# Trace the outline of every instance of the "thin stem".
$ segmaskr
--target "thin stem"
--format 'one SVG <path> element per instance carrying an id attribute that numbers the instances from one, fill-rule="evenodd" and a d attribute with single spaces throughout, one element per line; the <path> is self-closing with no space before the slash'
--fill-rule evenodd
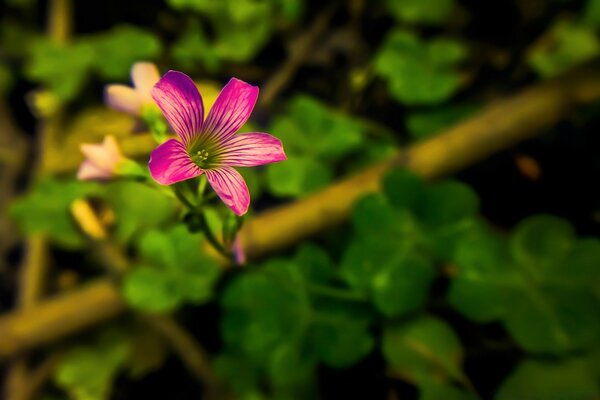
<path id="1" fill-rule="evenodd" d="M 171 186 L 176 196 L 180 201 L 182 203 L 188 208 L 193 211 L 196 207 L 185 195 L 182 191 L 180 185 L 176 184 L 175 184 Z"/>
<path id="2" fill-rule="evenodd" d="M 204 174 L 199 177 L 198 190 L 198 203 L 201 204 L 204 198 L 205 191 L 207 184 L 207 179 Z"/>
<path id="3" fill-rule="evenodd" d="M 233 257 L 231 253 L 221 244 L 212 231 L 209 226 L 204 212 L 199 213 L 202 231 L 210 244 L 223 256 L 228 260 L 232 260 L 233 262 Z"/>

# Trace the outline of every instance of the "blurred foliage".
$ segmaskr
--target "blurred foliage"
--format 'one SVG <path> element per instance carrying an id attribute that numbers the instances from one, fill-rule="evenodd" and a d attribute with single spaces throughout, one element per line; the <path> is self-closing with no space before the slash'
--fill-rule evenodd
<path id="1" fill-rule="evenodd" d="M 213 286 L 219 275 L 219 270 L 215 260 L 206 255 L 202 250 L 201 243 L 201 235 L 189 233 L 184 225 L 180 225 L 164 232 L 150 230 L 142 237 L 138 245 L 138 249 L 142 260 L 142 264 L 128 273 L 124 280 L 123 293 L 127 301 L 134 307 L 144 311 L 156 312 L 173 310 L 185 302 L 196 304 L 201 304 L 210 300 L 213 294 Z"/>
<path id="2" fill-rule="evenodd" d="M 457 40 L 446 38 L 436 38 L 428 41 L 421 39 L 412 32 L 401 30 L 394 30 L 387 36 L 377 54 L 374 63 L 375 72 L 386 79 L 392 96 L 401 103 L 413 105 L 439 103 L 450 98 L 461 87 L 461 76 L 457 68 L 458 64 L 467 57 L 467 49 L 464 44 Z"/>
<path id="3" fill-rule="evenodd" d="M 380 153 L 378 158 L 383 159 L 390 154 L 380 150 L 379 146 L 391 147 L 390 143 L 383 140 L 367 139 L 368 129 L 361 121 L 327 107 L 315 99 L 307 96 L 298 96 L 289 101 L 287 114 L 275 118 L 267 131 L 276 132 L 284 146 L 288 159 L 285 163 L 278 163 L 267 166 L 266 179 L 267 187 L 272 194 L 279 197 L 298 197 L 305 196 L 325 186 L 333 180 L 336 168 L 350 156 L 355 163 L 376 159 L 369 154 L 369 149 L 375 149 Z"/>
<path id="4" fill-rule="evenodd" d="M 242 62 L 251 59 L 263 47 L 275 30 L 298 19 L 302 11 L 302 0 L 225 0 L 221 1 L 205 0 L 168 0 L 167 3 L 173 8 L 179 11 L 186 11 L 190 10 L 205 18 L 208 22 L 208 26 L 203 26 L 194 21 L 182 35 L 172 49 L 174 58 L 183 65 L 189 67 L 199 62 L 209 69 L 215 69 L 224 61 Z M 205 33 L 209 29 L 215 34 L 210 37 Z"/>
<path id="5" fill-rule="evenodd" d="M 46 179 L 41 181 L 25 196 L 13 204 L 9 213 L 18 221 L 19 225 L 25 234 L 44 234 L 59 245 L 71 248 L 83 247 L 85 240 L 71 216 L 70 207 L 74 200 L 88 196 L 99 194 L 102 189 L 98 184 L 94 183 L 75 181 L 61 181 L 53 179 Z"/>
<path id="6" fill-rule="evenodd" d="M 387 0 L 386 5 L 389 11 L 399 22 L 403 22 L 430 25 L 436 25 L 441 24 L 449 18 L 455 6 L 454 0 Z"/>
<path id="7" fill-rule="evenodd" d="M 534 70 L 543 77 L 552 77 L 564 72 L 575 65 L 592 59 L 600 53 L 600 40 L 594 30 L 586 26 L 573 23 L 560 21 L 554 26 L 550 30 L 540 43 L 532 49 L 528 60 Z"/>

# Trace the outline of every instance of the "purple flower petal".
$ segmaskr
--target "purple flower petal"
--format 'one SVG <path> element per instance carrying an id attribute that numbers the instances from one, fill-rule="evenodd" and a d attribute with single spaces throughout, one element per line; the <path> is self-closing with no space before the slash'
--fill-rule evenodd
<path id="1" fill-rule="evenodd" d="M 131 69 L 131 78 L 134 85 L 135 89 L 144 102 L 152 102 L 151 91 L 154 85 L 159 81 L 160 77 L 158 69 L 154 63 L 148 62 L 136 62 Z"/>
<path id="2" fill-rule="evenodd" d="M 266 133 L 242 133 L 230 137 L 221 147 L 221 151 L 218 156 L 220 165 L 227 166 L 239 166 L 250 167 L 285 160 L 286 158 L 281 141 L 275 137 Z"/>
<path id="3" fill-rule="evenodd" d="M 258 87 L 249 84 L 233 77 L 225 86 L 220 93 L 209 113 L 205 122 L 204 131 L 217 141 L 224 141 L 240 129 L 249 118 L 256 102 L 259 91 Z"/>
<path id="4" fill-rule="evenodd" d="M 153 98 L 174 130 L 179 135 L 186 146 L 202 130 L 204 113 L 202 98 L 192 79 L 183 73 L 176 71 L 168 71 L 154 87 L 151 93 Z"/>
<path id="5" fill-rule="evenodd" d="M 237 171 L 230 167 L 222 167 L 204 171 L 210 184 L 222 201 L 238 215 L 242 215 L 246 213 L 248 209 L 250 201 L 250 195 L 246 184 L 243 178 Z"/>
<path id="6" fill-rule="evenodd" d="M 116 84 L 110 84 L 105 87 L 105 103 L 111 108 L 134 115 L 138 115 L 142 104 L 142 102 L 137 92 L 132 88 L 124 85 Z"/>
<path id="7" fill-rule="evenodd" d="M 194 164 L 188 155 L 184 146 L 181 142 L 175 139 L 170 139 L 154 149 L 150 156 L 150 160 L 148 165 L 152 176 L 159 184 L 168 185 L 181 181 L 193 178 L 202 174 L 204 172 L 195 164 Z"/>

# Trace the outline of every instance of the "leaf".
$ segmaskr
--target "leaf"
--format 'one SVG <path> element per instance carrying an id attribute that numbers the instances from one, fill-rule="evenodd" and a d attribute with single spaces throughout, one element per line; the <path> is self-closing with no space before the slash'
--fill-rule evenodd
<path id="1" fill-rule="evenodd" d="M 162 45 L 158 37 L 151 32 L 133 25 L 124 24 L 115 26 L 111 30 L 93 37 L 89 39 L 89 43 L 93 48 L 96 55 L 95 67 L 102 76 L 107 79 L 121 79 L 128 76 L 132 65 L 139 60 L 151 60 L 157 58 L 160 54 L 162 50 Z"/>
<path id="2" fill-rule="evenodd" d="M 436 108 L 431 110 L 419 111 L 410 114 L 407 118 L 405 124 L 408 131 L 415 140 L 422 140 L 436 134 L 473 114 L 479 108 L 474 105 L 468 104 L 466 105 L 450 105 Z"/>
<path id="3" fill-rule="evenodd" d="M 447 39 L 427 42 L 420 39 L 411 32 L 400 30 L 394 30 L 385 39 L 375 58 L 375 72 L 388 82 L 390 92 L 395 99 L 402 103 L 411 105 L 424 104 L 436 104 L 448 99 L 459 89 L 462 81 L 455 65 L 463 60 L 467 53 L 466 48 L 460 42 Z"/>
<path id="4" fill-rule="evenodd" d="M 306 290 L 303 286 L 302 277 L 297 269 L 289 262 L 273 260 L 262 267 L 235 279 L 226 287 L 222 300 L 222 305 L 224 312 L 221 328 L 224 342 L 234 348 L 240 348 L 248 358 L 258 365 L 264 365 L 274 349 L 299 337 L 307 326 L 310 312 Z"/>
<path id="5" fill-rule="evenodd" d="M 172 310 L 178 307 L 181 303 L 183 299 L 182 293 L 178 289 L 164 272 L 151 267 L 139 266 L 128 273 L 124 279 L 123 284 L 123 294 L 128 303 L 135 308 L 149 312 L 164 312 Z"/>
<path id="6" fill-rule="evenodd" d="M 454 181 L 445 181 L 428 186 L 422 199 L 416 206 L 416 213 L 422 222 L 431 226 L 443 226 L 460 222 L 462 220 L 472 217 L 478 212 L 479 206 L 479 201 L 477 196 L 473 190 L 468 186 L 460 182 Z"/>
<path id="7" fill-rule="evenodd" d="M 592 399 L 600 395 L 600 388 L 596 380 L 590 375 L 586 365 L 579 359 L 571 359 L 560 362 L 545 362 L 533 360 L 526 360 L 519 365 L 500 387 L 495 398 L 499 400 L 525 399 L 534 400 L 559 399 Z"/>
<path id="8" fill-rule="evenodd" d="M 124 281 L 124 294 L 126 298 L 133 306 L 146 311 L 167 311 L 175 308 L 183 302 L 187 302 L 198 305 L 204 303 L 213 297 L 213 288 L 219 276 L 219 268 L 215 260 L 202 251 L 202 235 L 189 233 L 184 225 L 178 225 L 164 232 L 156 231 L 149 231 L 141 240 L 138 245 L 141 256 L 148 266 L 141 266 L 128 273 Z"/>
<path id="9" fill-rule="evenodd" d="M 468 317 L 480 321 L 502 320 L 511 336 L 528 352 L 560 354 L 588 347 L 600 339 L 600 321 L 597 317 L 598 300 L 594 293 L 595 281 L 590 278 L 598 275 L 599 264 L 595 264 L 593 260 L 600 260 L 600 244 L 594 240 L 586 239 L 575 241 L 571 226 L 564 221 L 553 217 L 541 215 L 531 217 L 519 224 L 511 239 L 510 249 L 504 238 L 488 234 L 469 237 L 459 244 L 455 259 L 458 272 L 452 281 L 449 295 L 451 304 Z M 570 265 L 573 269 L 573 277 L 569 272 Z M 589 279 L 581 279 L 582 275 L 587 275 Z"/>
<path id="10" fill-rule="evenodd" d="M 416 208 L 421 199 L 424 194 L 425 189 L 425 185 L 421 178 L 409 170 L 401 169 L 395 169 L 384 176 L 382 184 L 385 195 L 391 205 L 398 209 L 403 209 L 412 210 Z"/>
<path id="11" fill-rule="evenodd" d="M 437 25 L 441 24 L 448 19 L 452 12 L 454 7 L 454 0 L 387 0 L 386 5 L 389 12 L 398 20 L 404 22 L 429 25 Z"/>
<path id="12" fill-rule="evenodd" d="M 450 379 L 461 379 L 463 375 L 461 368 L 462 350 L 461 344 L 451 328 L 443 321 L 430 316 L 423 316 L 404 324 L 395 324 L 386 326 L 383 333 L 383 353 L 386 360 L 394 372 L 414 383 L 418 384 L 434 378 L 444 377 L 446 381 Z"/>
<path id="13" fill-rule="evenodd" d="M 581 349 L 597 343 L 600 338 L 600 321 L 598 317 L 598 301 L 589 291 L 582 291 L 574 289 L 527 287 L 526 292 L 518 302 L 518 306 L 505 316 L 505 326 L 509 332 L 523 348 L 530 352 L 560 354 L 576 349 Z"/>
<path id="14" fill-rule="evenodd" d="M 80 346 L 71 348 L 64 356 L 54 374 L 54 380 L 57 385 L 67 391 L 72 398 L 78 400 L 105 400 L 109 398 L 111 390 L 111 384 L 117 373 L 124 363 L 128 355 L 129 350 L 126 341 L 119 335 L 112 332 L 107 332 L 94 344 L 90 346 Z"/>
<path id="15" fill-rule="evenodd" d="M 303 351 L 294 342 L 281 345 L 275 349 L 269 360 L 268 367 L 268 375 L 273 386 L 280 391 L 288 391 L 291 389 L 300 390 L 314 385 L 316 360 L 313 356 Z"/>
<path id="16" fill-rule="evenodd" d="M 418 255 L 409 253 L 403 258 L 377 274 L 373 279 L 373 301 L 378 310 L 387 317 L 402 315 L 420 309 L 425 303 L 428 297 L 429 289 L 436 275 L 436 271 L 430 261 Z"/>
<path id="17" fill-rule="evenodd" d="M 322 163 L 310 157 L 290 157 L 284 162 L 267 165 L 266 177 L 269 190 L 273 195 L 280 197 L 300 197 L 305 196 L 325 186 L 332 180 L 333 176 L 331 169 Z"/>
<path id="18" fill-rule="evenodd" d="M 335 275 L 335 268 L 327 253 L 321 247 L 311 244 L 301 244 L 296 252 L 294 256 L 294 261 L 308 282 L 321 283 L 326 283 L 333 279 Z"/>
<path id="19" fill-rule="evenodd" d="M 198 22 L 199 21 L 193 20 L 186 30 L 185 29 L 171 48 L 171 53 L 174 59 L 185 69 L 191 69 L 198 64 L 206 66 L 211 71 L 216 70 L 220 64 L 220 60 L 214 49 L 207 38 Z"/>
<path id="20" fill-rule="evenodd" d="M 276 118 L 269 130 L 283 141 L 287 155 L 309 156 L 327 162 L 338 161 L 344 156 L 359 148 L 365 139 L 362 125 L 357 121 L 339 112 L 332 110 L 320 102 L 308 96 L 296 96 L 291 101 L 288 107 L 288 112 L 286 116 Z"/>
<path id="21" fill-rule="evenodd" d="M 356 202 L 352 217 L 352 224 L 358 236 L 367 236 L 376 233 L 380 233 L 396 244 L 402 240 L 410 239 L 410 236 L 416 234 L 416 229 L 414 219 L 411 215 L 404 210 L 397 210 L 392 207 L 385 197 L 379 194 L 372 194 L 365 196 Z"/>
<path id="22" fill-rule="evenodd" d="M 528 218 L 518 224 L 511 236 L 511 249 L 515 259 L 529 268 L 532 273 L 537 274 L 544 274 L 544 270 L 548 269 L 552 264 L 564 262 L 566 257 L 570 252 L 575 241 L 575 234 L 571 225 L 565 220 L 549 215 L 537 215 Z"/>
<path id="23" fill-rule="evenodd" d="M 346 368 L 356 363 L 370 352 L 374 345 L 374 340 L 368 329 L 366 321 L 354 320 L 351 317 L 333 316 L 328 320 L 319 319 L 312 327 L 311 336 L 314 347 L 319 359 L 329 366 L 336 368 Z"/>
<path id="24" fill-rule="evenodd" d="M 25 234 L 41 233 L 46 235 L 60 246 L 73 249 L 84 245 L 85 241 L 70 213 L 70 206 L 74 200 L 85 197 L 100 194 L 103 189 L 95 183 L 70 180 L 62 181 L 50 178 L 46 178 L 35 185 L 29 193 L 12 204 L 9 211 L 10 215 L 16 220 Z"/>
<path id="25" fill-rule="evenodd" d="M 123 244 L 136 239 L 136 236 L 147 230 L 161 226 L 171 220 L 175 212 L 175 204 L 172 199 L 168 197 L 155 188 L 142 183 L 132 181 L 112 182 L 107 188 L 105 197 L 112 206 L 116 214 L 116 236 Z"/>
<path id="26" fill-rule="evenodd" d="M 452 306 L 470 319 L 480 322 L 489 322 L 503 317 L 515 306 L 514 302 L 521 290 L 521 279 L 510 256 L 507 242 L 504 238 L 487 231 L 464 238 L 458 246 L 455 258 L 455 263 L 458 270 L 452 280 L 449 292 L 449 301 Z"/>
<path id="27" fill-rule="evenodd" d="M 600 41 L 592 28 L 566 21 L 560 21 L 552 26 L 543 39 L 537 45 L 530 49 L 528 56 L 528 62 L 535 72 L 545 78 L 556 76 L 584 62 L 592 59 L 600 53 Z"/>
<path id="28" fill-rule="evenodd" d="M 26 73 L 29 78 L 44 84 L 63 101 L 72 100 L 83 87 L 89 71 L 95 59 L 94 48 L 87 43 L 83 42 L 76 42 L 72 44 L 59 44 L 48 39 L 38 39 L 31 45 L 28 63 L 25 68 Z"/>

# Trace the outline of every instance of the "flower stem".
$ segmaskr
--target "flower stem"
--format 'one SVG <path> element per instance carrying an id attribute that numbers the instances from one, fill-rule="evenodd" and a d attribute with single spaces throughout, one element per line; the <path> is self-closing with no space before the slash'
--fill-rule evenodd
<path id="1" fill-rule="evenodd" d="M 201 229 L 209 243 L 222 255 L 229 260 L 233 260 L 233 256 L 230 251 L 227 250 L 216 237 L 212 231 L 209 226 L 204 212 L 201 211 L 199 214 L 200 217 Z"/>

